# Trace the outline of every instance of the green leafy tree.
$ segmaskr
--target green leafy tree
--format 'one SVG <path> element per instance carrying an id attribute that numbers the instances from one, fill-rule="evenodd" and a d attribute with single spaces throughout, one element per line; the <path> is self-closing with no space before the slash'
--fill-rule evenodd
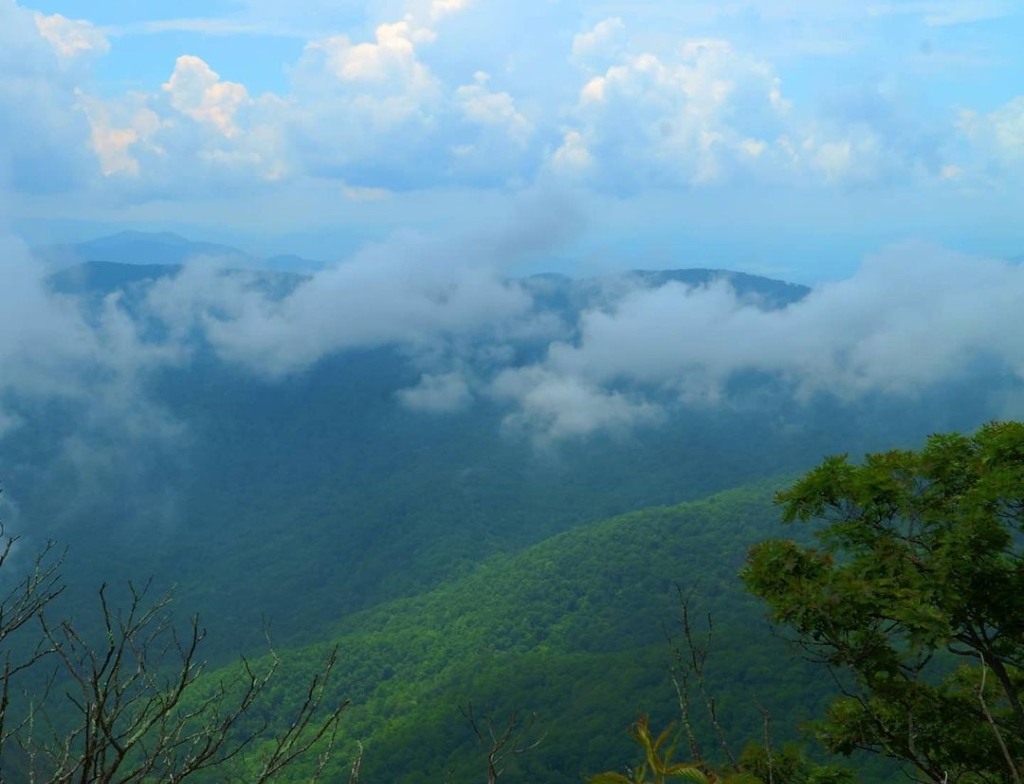
<path id="1" fill-rule="evenodd" d="M 644 752 L 644 760 L 638 765 L 628 771 L 629 775 L 616 772 L 607 772 L 596 775 L 590 779 L 590 784 L 663 784 L 668 778 L 678 778 L 701 784 L 709 784 L 713 781 L 697 764 L 676 762 L 671 761 L 679 738 L 672 739 L 672 727 L 667 728 L 655 736 L 650 729 L 648 717 L 641 714 L 629 730 L 631 735 Z"/>
<path id="2" fill-rule="evenodd" d="M 777 497 L 787 522 L 822 521 L 816 547 L 785 540 L 766 541 L 752 548 L 744 577 L 748 589 L 768 602 L 773 619 L 794 629 L 800 646 L 833 670 L 841 692 L 816 730 L 828 750 L 848 754 L 862 748 L 905 762 L 915 778 L 937 782 L 1020 782 L 1024 764 L 1024 484 L 1024 423 L 991 423 L 972 435 L 934 435 L 920 451 L 895 451 L 868 455 L 862 464 L 852 464 L 846 456 L 831 457 Z"/>

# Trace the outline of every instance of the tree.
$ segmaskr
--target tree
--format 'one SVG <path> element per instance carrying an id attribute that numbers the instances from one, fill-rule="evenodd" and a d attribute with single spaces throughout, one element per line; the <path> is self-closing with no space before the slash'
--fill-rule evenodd
<path id="1" fill-rule="evenodd" d="M 768 602 L 772 619 L 795 630 L 798 645 L 833 671 L 840 693 L 815 730 L 827 749 L 846 754 L 862 748 L 904 762 L 915 779 L 937 782 L 1020 782 L 1024 766 L 1024 443 L 1023 423 L 990 423 L 972 435 L 933 435 L 922 450 L 869 454 L 861 465 L 852 464 L 845 455 L 829 458 L 778 497 L 786 522 L 819 522 L 816 547 L 785 540 L 766 541 L 752 548 L 743 577 L 748 589 Z"/>
<path id="2" fill-rule="evenodd" d="M 256 716 L 261 698 L 278 670 L 279 660 L 274 651 L 261 669 L 243 657 L 238 678 L 225 682 L 205 683 L 199 649 L 206 633 L 195 615 L 179 628 L 169 611 L 170 595 L 150 601 L 147 588 L 129 587 L 126 608 L 118 609 L 109 601 L 107 585 L 98 590 L 100 633 L 93 639 L 68 620 L 51 621 L 48 608 L 62 590 L 58 574 L 62 559 L 49 545 L 35 562 L 32 572 L 0 598 L 0 650 L 5 650 L 0 680 L 0 780 L 10 782 L 19 777 L 37 784 L 179 782 L 211 772 L 218 781 L 271 782 L 305 756 L 315 755 L 310 780 L 315 781 L 325 769 L 345 702 L 331 705 L 327 685 L 336 660 L 336 651 L 331 651 L 320 670 L 311 676 L 294 713 L 271 726 Z M 12 690 L 16 677 L 51 664 L 41 693 L 26 694 L 17 710 L 12 710 Z M 28 632 L 32 621 L 39 624 L 35 641 L 19 659 L 11 651 L 12 636 Z M 17 540 L 0 531 L 0 568 L 6 564 Z M 260 740 L 260 753 L 243 759 L 255 740 Z"/>
<path id="3" fill-rule="evenodd" d="M 487 784 L 495 784 L 504 772 L 504 767 L 507 760 L 527 753 L 537 748 L 544 740 L 543 736 L 531 740 L 537 717 L 534 712 L 525 720 L 518 709 L 511 710 L 506 721 L 495 724 L 495 716 L 485 707 L 483 714 L 477 713 L 471 701 L 464 707 L 460 707 L 460 712 L 471 728 L 485 754 Z"/>
<path id="4" fill-rule="evenodd" d="M 3 652 L 3 660 L 0 671 L 0 752 L 13 733 L 7 722 L 12 683 L 16 676 L 31 667 L 45 655 L 45 647 L 40 645 L 30 649 L 20 659 L 15 657 L 4 643 L 41 615 L 42 610 L 64 590 L 59 579 L 59 568 L 62 558 L 49 543 L 35 558 L 31 571 L 23 578 L 12 585 L 0 598 L 0 648 Z M 10 559 L 18 541 L 17 537 L 7 535 L 0 522 L 0 576 Z"/>
<path id="5" fill-rule="evenodd" d="M 706 670 L 712 644 L 713 626 L 711 614 L 707 614 L 705 631 L 699 638 L 690 614 L 690 597 L 677 584 L 680 606 L 681 644 L 666 632 L 674 660 L 670 671 L 680 710 L 681 729 L 673 735 L 673 724 L 656 736 L 651 730 L 648 717 L 642 713 L 628 731 L 642 752 L 642 761 L 624 773 L 609 770 L 590 778 L 588 784 L 664 784 L 669 779 L 679 778 L 702 784 L 852 784 L 854 779 L 851 771 L 832 765 L 822 765 L 809 758 L 800 747 L 788 744 L 779 749 L 775 748 L 772 737 L 772 720 L 770 712 L 754 699 L 763 716 L 763 738 L 749 740 L 738 757 L 732 753 L 731 745 L 719 720 L 716 700 L 708 688 Z M 712 766 L 704 752 L 692 719 L 694 702 L 702 703 L 724 764 Z M 673 757 L 683 738 L 688 742 L 689 762 L 673 762 Z"/>
<path id="6" fill-rule="evenodd" d="M 628 776 L 618 772 L 610 771 L 598 774 L 589 780 L 589 784 L 664 784 L 668 778 L 679 778 L 700 784 L 711 784 L 715 779 L 704 771 L 698 763 L 677 763 L 672 760 L 679 738 L 672 739 L 672 727 L 667 728 L 655 737 L 650 728 L 648 717 L 642 713 L 629 729 L 630 734 L 643 751 L 644 760 L 629 771 Z"/>

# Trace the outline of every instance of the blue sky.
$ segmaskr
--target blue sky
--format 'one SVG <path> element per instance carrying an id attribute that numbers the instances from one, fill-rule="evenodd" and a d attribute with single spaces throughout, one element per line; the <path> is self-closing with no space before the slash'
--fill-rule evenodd
<path id="1" fill-rule="evenodd" d="M 367 240 L 383 240 L 401 231 L 448 232 L 509 222 L 524 209 L 564 211 L 568 226 L 517 269 L 556 267 L 586 272 L 625 267 L 722 266 L 810 281 L 847 277 L 866 255 L 908 238 L 933 242 L 953 250 L 1011 257 L 1024 252 L 1024 5 L 1015 0 L 768 0 L 589 2 L 566 0 L 377 0 L 362 2 L 40 0 L 32 5 L 0 0 L 0 115 L 13 120 L 0 130 L 0 203 L 9 225 L 32 241 L 81 238 L 121 227 L 174 229 L 198 238 L 232 241 L 256 252 L 296 252 L 336 261 Z"/>

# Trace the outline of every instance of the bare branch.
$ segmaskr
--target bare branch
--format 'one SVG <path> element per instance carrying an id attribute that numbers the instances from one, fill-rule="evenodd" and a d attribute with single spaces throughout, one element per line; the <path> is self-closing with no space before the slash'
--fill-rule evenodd
<path id="1" fill-rule="evenodd" d="M 68 620 L 52 625 L 42 612 L 39 617 L 45 641 L 60 663 L 68 703 L 78 718 L 62 730 L 41 711 L 51 734 L 45 743 L 29 734 L 18 741 L 34 758 L 43 755 L 47 774 L 38 780 L 43 784 L 61 784 L 74 781 L 137 783 L 154 780 L 176 784 L 203 770 L 225 767 L 269 728 L 266 720 L 253 722 L 253 708 L 277 672 L 280 660 L 271 647 L 269 665 L 259 672 L 243 657 L 236 677 L 210 687 L 197 685 L 204 669 L 197 652 L 206 635 L 196 615 L 180 630 L 169 613 L 170 594 L 149 602 L 150 583 L 140 587 L 129 583 L 127 608 L 115 611 L 109 600 L 107 586 L 100 587 L 101 643 L 91 645 Z M 326 746 L 318 756 L 313 782 L 319 779 L 331 756 L 340 716 L 348 701 L 326 710 L 328 682 L 338 656 L 333 649 L 321 670 L 312 677 L 305 697 L 284 732 L 273 739 L 259 771 L 245 780 L 266 784 L 318 745 Z M 31 714 L 34 732 L 37 715 Z"/>
<path id="2" fill-rule="evenodd" d="M 729 745 L 724 731 L 718 719 L 716 704 L 707 687 L 705 676 L 705 666 L 711 648 L 713 633 L 713 624 L 711 614 L 706 615 L 707 631 L 703 643 L 697 643 L 689 612 L 690 595 L 684 595 L 681 588 L 677 585 L 681 611 L 681 624 L 686 645 L 685 655 L 679 647 L 675 646 L 676 671 L 673 673 L 681 708 L 684 728 L 687 734 L 693 760 L 700 760 L 699 747 L 690 724 L 688 683 L 691 676 L 695 679 L 697 690 L 703 699 L 708 716 L 727 761 L 734 771 L 739 772 L 740 766 Z"/>
<path id="3" fill-rule="evenodd" d="M 468 702 L 466 706 L 459 708 L 460 712 L 470 725 L 474 733 L 485 750 L 487 763 L 487 784 L 495 784 L 504 772 L 504 763 L 508 758 L 520 755 L 536 749 L 547 736 L 543 735 L 527 745 L 525 740 L 531 733 L 536 723 L 537 714 L 532 712 L 526 721 L 522 720 L 518 709 L 514 709 L 510 712 L 507 722 L 499 729 L 495 728 L 493 715 L 487 709 L 480 718 L 475 714 L 472 702 Z"/>
<path id="4" fill-rule="evenodd" d="M 993 731 L 995 738 L 1009 769 L 1015 784 L 1021 784 L 1021 778 L 999 729 L 988 707 L 984 694 L 988 667 L 983 654 L 979 654 L 981 659 L 981 678 L 978 690 L 978 697 L 986 720 Z"/>

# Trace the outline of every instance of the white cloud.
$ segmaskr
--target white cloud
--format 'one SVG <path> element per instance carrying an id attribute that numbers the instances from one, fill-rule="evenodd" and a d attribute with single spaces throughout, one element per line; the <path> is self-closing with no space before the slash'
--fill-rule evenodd
<path id="1" fill-rule="evenodd" d="M 462 10 L 470 4 L 471 0 L 432 0 L 430 14 L 432 20 L 436 20 L 448 15 Z"/>
<path id="2" fill-rule="evenodd" d="M 586 140 L 579 131 L 570 130 L 565 132 L 561 144 L 554 152 L 551 159 L 552 167 L 556 173 L 573 177 L 583 176 L 593 166 L 593 157 L 588 149 Z"/>
<path id="3" fill-rule="evenodd" d="M 587 436 L 599 431 L 622 432 L 641 424 L 657 423 L 665 414 L 657 405 L 640 399 L 636 400 L 621 392 L 604 389 L 582 378 L 553 373 L 537 367 L 507 370 L 498 375 L 489 391 L 496 399 L 514 401 L 517 410 L 505 418 L 504 425 L 509 431 L 526 433 L 540 443 Z"/>
<path id="4" fill-rule="evenodd" d="M 988 114 L 980 115 L 976 112 L 968 110 L 961 111 L 958 124 L 958 128 L 970 141 L 983 158 L 993 158 L 1001 164 L 1024 162 L 1024 96 L 1017 96 Z"/>
<path id="5" fill-rule="evenodd" d="M 72 58 L 86 54 L 106 54 L 109 50 L 109 43 L 102 31 L 88 21 L 68 19 L 60 14 L 46 15 L 36 12 L 33 17 L 39 34 L 49 42 L 61 57 Z"/>
<path id="6" fill-rule="evenodd" d="M 149 372 L 181 363 L 186 355 L 178 346 L 147 343 L 140 338 L 140 328 L 124 310 L 117 295 L 106 298 L 97 312 L 88 317 L 72 297 L 53 294 L 48 288 L 44 267 L 33 258 L 23 244 L 8 236 L 0 236 L 0 310 L 14 327 L 0 331 L 0 417 L 6 430 L 28 416 L 22 411 L 44 401 L 61 401 L 75 405 L 85 420 L 107 430 L 107 437 L 148 438 L 175 430 L 163 413 L 151 405 L 142 388 Z"/>
<path id="7" fill-rule="evenodd" d="M 436 414 L 453 413 L 467 408 L 472 402 L 473 396 L 468 383 L 461 373 L 453 372 L 441 374 L 423 374 L 417 386 L 399 391 L 397 395 L 400 402 L 409 409 Z"/>
<path id="8" fill-rule="evenodd" d="M 310 42 L 291 75 L 294 90 L 284 123 L 299 169 L 317 177 L 342 178 L 355 187 L 402 189 L 438 171 L 438 115 L 443 105 L 442 86 L 417 56 L 416 28 L 407 21 L 378 26 L 374 42 L 355 44 L 344 35 Z"/>
<path id="9" fill-rule="evenodd" d="M 88 181 L 95 162 L 88 150 L 89 127 L 85 115 L 78 108 L 77 88 L 88 76 L 88 58 L 72 56 L 83 47 L 101 45 L 80 23 L 38 16 L 9 0 L 0 0 L 0 118 L 0 184 L 24 193 L 46 193 L 76 188 Z"/>
<path id="10" fill-rule="evenodd" d="M 572 56 L 579 61 L 588 61 L 612 58 L 620 53 L 624 38 L 625 26 L 621 18 L 617 17 L 612 17 L 599 22 L 589 31 L 574 36 L 572 46 Z"/>
<path id="11" fill-rule="evenodd" d="M 592 170 L 607 187 L 628 189 L 646 186 L 691 185 L 729 179 L 759 155 L 751 155 L 751 149 L 763 151 L 778 133 L 789 105 L 782 97 L 780 80 L 769 65 L 736 52 L 727 41 L 714 39 L 693 39 L 678 45 L 670 57 L 647 52 L 625 53 L 602 72 L 588 76 L 580 92 L 575 114 L 578 121 L 551 162 L 559 169 L 580 171 L 583 161 L 593 162 Z M 609 36 L 623 29 L 618 20 L 609 20 L 575 42 L 581 52 L 591 51 Z"/>
<path id="12" fill-rule="evenodd" d="M 224 19 L 146 21 L 100 29 L 90 22 L 34 13 L 5 0 L 0 5 L 0 63 L 8 74 L 27 63 L 37 76 L 31 84 L 13 78 L 0 85 L 0 108 L 19 128 L 3 141 L 19 187 L 52 190 L 99 185 L 95 195 L 114 204 L 219 193 L 235 195 L 239 187 L 277 182 L 333 181 L 351 201 L 379 193 L 454 186 L 519 188 L 555 174 L 605 192 L 682 191 L 705 186 L 867 187 L 938 182 L 951 165 L 961 169 L 960 184 L 977 181 L 979 170 L 1001 184 L 998 166 L 1020 159 L 1019 108 L 1013 102 L 976 120 L 974 156 L 952 154 L 954 127 L 947 114 L 908 102 L 905 95 L 855 97 L 845 108 L 790 103 L 782 88 L 782 75 L 806 68 L 804 37 L 822 46 L 858 28 L 891 45 L 893 23 L 937 24 L 1009 14 L 1013 3 L 932 1 L 859 6 L 852 0 L 825 0 L 812 8 L 795 0 L 745 2 L 749 18 L 734 4 L 695 3 L 622 6 L 613 17 L 573 3 L 474 4 L 466 0 L 389 0 L 371 5 L 371 33 L 352 33 L 350 16 L 320 4 L 285 7 L 270 0 L 248 0 Z M 263 95 L 249 77 L 221 78 L 227 64 L 182 53 L 164 83 L 119 96 L 107 85 L 93 84 L 88 62 L 109 48 L 107 37 L 170 29 L 248 35 L 318 33 L 286 70 L 288 87 Z M 777 44 L 755 39 L 784 28 L 802 40 Z M 879 83 L 888 84 L 889 61 L 882 58 Z M 807 94 L 810 81 L 798 78 L 793 81 Z"/>
<path id="13" fill-rule="evenodd" d="M 506 92 L 491 92 L 487 86 L 489 76 L 481 71 L 474 75 L 475 84 L 459 86 L 455 93 L 455 100 L 463 115 L 468 121 L 481 125 L 501 128 L 514 141 L 521 146 L 526 144 L 533 132 L 533 124 L 516 110 L 514 99 Z"/>
<path id="14" fill-rule="evenodd" d="M 457 246 L 405 234 L 386 244 L 366 248 L 350 260 L 320 272 L 280 300 L 269 298 L 257 276 L 221 272 L 207 264 L 190 266 L 176 279 L 155 284 L 148 300 L 154 315 L 173 327 L 174 333 L 183 334 L 198 326 L 225 360 L 251 368 L 256 373 L 272 378 L 300 372 L 328 354 L 352 348 L 403 346 L 422 351 L 434 350 L 452 340 L 465 340 L 491 334 L 528 312 L 531 300 L 515 285 L 503 281 L 487 257 L 494 258 L 492 240 L 484 241 L 480 256 L 464 257 L 478 240 L 466 235 Z"/>
<path id="15" fill-rule="evenodd" d="M 246 88 L 241 84 L 222 80 L 201 58 L 189 55 L 182 55 L 177 58 L 172 76 L 161 87 L 168 94 L 172 107 L 196 121 L 213 126 L 225 137 L 231 139 L 239 133 L 235 118 L 239 108 L 251 101 Z"/>
<path id="16" fill-rule="evenodd" d="M 307 51 L 323 53 L 325 69 L 341 82 L 358 83 L 384 83 L 408 91 L 418 91 L 432 87 L 433 79 L 429 71 L 417 58 L 415 48 L 417 29 L 412 27 L 408 21 L 404 20 L 390 24 L 380 24 L 375 31 L 375 41 L 354 44 L 345 36 L 336 36 L 311 42 L 307 46 Z"/>
<path id="17" fill-rule="evenodd" d="M 192 195 L 215 184 L 227 190 L 242 184 L 274 182 L 288 175 L 292 169 L 286 136 L 286 102 L 271 93 L 252 98 L 243 84 L 223 80 L 203 59 L 186 54 L 177 58 L 174 69 L 158 94 L 130 93 L 122 97 L 103 99 L 78 92 L 78 102 L 91 127 L 90 145 L 99 162 L 102 174 L 114 181 L 122 199 L 134 201 L 157 195 L 162 197 Z"/>
<path id="18" fill-rule="evenodd" d="M 1014 328 L 1024 290 L 1024 266 L 1004 261 L 963 255 L 924 245 L 906 243 L 867 259 L 855 277 L 818 288 L 805 299 L 782 310 L 766 311 L 740 301 L 723 281 L 697 290 L 673 282 L 657 289 L 639 289 L 625 295 L 609 308 L 585 311 L 580 318 L 578 342 L 553 342 L 543 363 L 505 372 L 495 381 L 495 394 L 517 401 L 516 421 L 541 431 L 574 432 L 572 416 L 584 417 L 576 429 L 597 429 L 605 417 L 612 428 L 651 415 L 660 401 L 717 402 L 728 394 L 728 382 L 741 373 L 760 373 L 785 381 L 800 398 L 826 393 L 850 400 L 872 393 L 912 395 L 964 374 L 977 361 L 989 361 L 1024 382 L 1024 349 Z"/>
<path id="19" fill-rule="evenodd" d="M 91 130 L 90 144 L 99 161 L 101 172 L 107 176 L 121 174 L 137 177 L 141 174 L 139 161 L 133 152 L 133 148 L 146 149 L 161 156 L 164 152 L 153 140 L 164 124 L 157 113 L 145 105 L 144 96 L 134 96 L 123 102 L 105 102 L 92 97 L 80 94 L 79 103 L 88 118 Z"/>

